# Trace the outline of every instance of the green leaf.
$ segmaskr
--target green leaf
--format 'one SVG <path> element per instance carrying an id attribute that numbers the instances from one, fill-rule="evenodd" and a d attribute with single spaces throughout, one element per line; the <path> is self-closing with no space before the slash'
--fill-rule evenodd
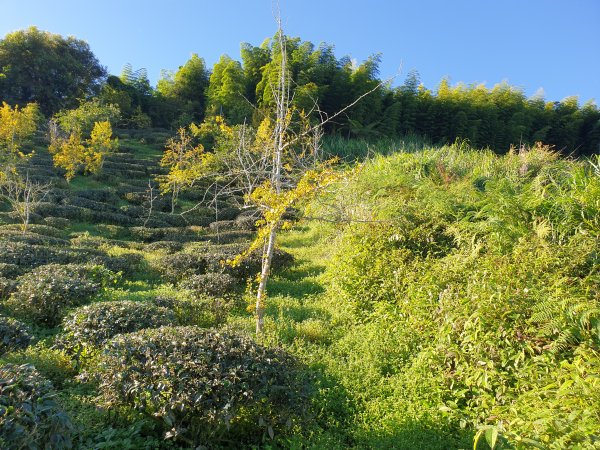
<path id="1" fill-rule="evenodd" d="M 498 436 L 498 432 L 497 428 L 493 427 L 489 428 L 485 431 L 485 437 L 486 441 L 492 450 L 494 449 L 497 443 Z"/>

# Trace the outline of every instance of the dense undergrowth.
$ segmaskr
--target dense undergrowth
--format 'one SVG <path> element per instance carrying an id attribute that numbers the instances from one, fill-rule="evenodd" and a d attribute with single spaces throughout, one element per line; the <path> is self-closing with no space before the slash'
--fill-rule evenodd
<path id="1" fill-rule="evenodd" d="M 408 138 L 403 146 L 385 142 L 355 177 L 317 199 L 309 215 L 313 218 L 283 236 L 270 286 L 264 337 L 252 337 L 253 318 L 246 310 L 246 283 L 259 266 L 256 256 L 234 270 L 219 263 L 240 251 L 253 233 L 244 216 L 231 199 L 222 199 L 221 216 L 202 208 L 189 216 L 171 215 L 168 202 L 159 198 L 148 211 L 146 179 L 158 170 L 158 144 L 140 144 L 138 137 L 123 135 L 120 152 L 107 165 L 102 174 L 64 184 L 41 154 L 35 158 L 32 173 L 55 180 L 55 189 L 35 213 L 28 233 L 21 233 L 8 210 L 0 214 L 0 296 L 2 341 L 0 345 L 0 443 L 8 448 L 52 442 L 53 448 L 118 449 L 191 448 L 441 448 L 598 448 L 600 444 L 600 239 L 600 176 L 598 161 L 573 161 L 561 158 L 542 146 L 501 156 L 460 145 L 433 148 Z M 361 143 L 343 155 L 342 141 L 331 141 L 329 152 L 356 160 L 370 153 Z M 191 193 L 182 195 L 182 207 L 193 205 L 197 198 Z"/>

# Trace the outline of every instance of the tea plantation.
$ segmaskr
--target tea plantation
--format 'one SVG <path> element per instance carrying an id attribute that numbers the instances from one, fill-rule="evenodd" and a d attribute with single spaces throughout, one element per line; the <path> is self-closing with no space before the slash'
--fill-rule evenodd
<path id="1" fill-rule="evenodd" d="M 68 184 L 40 141 L 26 168 L 31 179 L 53 185 L 43 201 L 35 206 L 26 232 L 7 203 L 0 213 L 0 449 L 117 449 L 318 448 L 323 449 L 600 448 L 600 160 L 569 160 L 540 145 L 502 156 L 461 145 L 438 147 L 399 142 L 362 163 L 361 169 L 317 197 L 306 219 L 281 236 L 270 281 L 264 334 L 256 337 L 252 314 L 248 312 L 255 277 L 261 267 L 261 254 L 252 254 L 235 268 L 225 262 L 244 251 L 253 236 L 255 217 L 236 197 L 216 199 L 217 208 L 195 207 L 202 197 L 203 185 L 183 192 L 173 213 L 170 198 L 158 195 L 154 179 L 164 170 L 158 165 L 168 134 L 159 130 L 119 131 L 119 151 L 108 156 L 99 174 L 77 177 Z M 343 141 L 331 141 L 330 152 L 344 155 Z"/>

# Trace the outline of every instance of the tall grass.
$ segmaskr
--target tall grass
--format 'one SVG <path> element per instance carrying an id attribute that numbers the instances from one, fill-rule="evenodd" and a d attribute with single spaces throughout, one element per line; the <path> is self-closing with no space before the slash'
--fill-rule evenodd
<path id="1" fill-rule="evenodd" d="M 480 448 L 596 448 L 600 438 L 600 318 L 598 286 L 600 281 L 600 175 L 593 163 L 560 158 L 547 147 L 540 146 L 500 156 L 459 144 L 444 147 L 402 148 L 371 157 L 356 178 L 341 185 L 315 206 L 315 216 L 327 216 L 332 208 L 347 219 L 343 225 L 311 224 L 308 230 L 296 231 L 283 242 L 310 267 L 312 258 L 327 269 L 309 279 L 327 289 L 324 293 L 294 291 L 293 297 L 285 297 L 285 290 L 278 290 L 268 332 L 269 339 L 287 346 L 336 383 L 314 397 L 320 426 L 302 435 L 303 444 L 317 448 L 386 448 L 415 449 Z"/>

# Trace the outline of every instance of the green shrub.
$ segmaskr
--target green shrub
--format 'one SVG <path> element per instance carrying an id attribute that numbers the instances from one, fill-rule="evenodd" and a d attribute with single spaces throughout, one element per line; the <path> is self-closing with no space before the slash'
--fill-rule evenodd
<path id="1" fill-rule="evenodd" d="M 18 284 L 16 281 L 4 277 L 0 277 L 0 299 L 8 298 L 14 291 L 16 291 Z"/>
<path id="2" fill-rule="evenodd" d="M 256 228 L 256 224 L 257 218 L 253 216 L 249 215 L 239 215 L 234 221 L 237 228 L 241 230 L 254 231 Z"/>
<path id="3" fill-rule="evenodd" d="M 6 302 L 6 306 L 17 316 L 24 318 L 42 326 L 53 327 L 59 324 L 64 314 L 69 308 L 83 304 L 91 300 L 99 291 L 103 281 L 102 276 L 97 281 L 93 281 L 95 269 L 84 266 L 50 264 L 36 268 L 30 272 L 18 277 L 19 287 Z"/>
<path id="4" fill-rule="evenodd" d="M 0 263 L 0 277 L 2 277 L 10 279 L 14 279 L 21 274 L 22 274 L 22 270 L 18 266 L 14 264 L 4 263 Z"/>
<path id="5" fill-rule="evenodd" d="M 86 190 L 79 190 L 71 195 L 75 197 L 79 197 L 98 202 L 105 203 L 116 203 L 118 200 L 118 196 L 110 190 L 104 189 L 90 189 Z M 106 160 L 105 164 L 109 162 Z"/>
<path id="6" fill-rule="evenodd" d="M 204 255 L 196 253 L 184 253 L 180 252 L 160 258 L 157 267 L 164 279 L 171 282 L 176 282 L 196 274 L 206 273 L 207 263 Z"/>
<path id="7" fill-rule="evenodd" d="M 20 220 L 17 215 L 12 212 L 0 212 L 0 224 L 19 224 Z M 209 222 L 210 224 L 210 219 Z"/>
<path id="8" fill-rule="evenodd" d="M 45 224 L 54 228 L 63 230 L 69 226 L 70 222 L 68 219 L 59 217 L 45 217 L 43 220 Z"/>
<path id="9" fill-rule="evenodd" d="M 30 345 L 32 338 L 30 331 L 24 324 L 14 319 L 2 316 L 0 316 L 0 355 L 1 355 L 7 352 L 25 348 Z"/>
<path id="10" fill-rule="evenodd" d="M 8 450 L 27 449 L 48 449 L 59 450 L 72 448 L 72 441 L 73 427 L 70 420 L 54 401 L 53 385 L 41 376 L 32 365 L 20 365 L 6 364 L 0 368 L 0 447 Z"/>
<path id="11" fill-rule="evenodd" d="M 103 265 L 114 272 L 122 272 L 127 275 L 130 270 L 136 270 L 131 266 L 139 261 L 140 257 L 136 256 L 119 256 L 111 257 L 104 251 L 88 248 L 52 248 L 47 246 L 35 245 L 30 245 L 20 242 L 12 242 L 0 240 L 0 263 L 12 264 L 17 266 L 21 269 L 32 268 L 48 264 L 94 264 Z M 137 262 L 130 259 L 135 258 Z"/>
<path id="12" fill-rule="evenodd" d="M 193 325 L 207 328 L 219 326 L 226 322 L 229 313 L 233 307 L 234 300 L 230 298 L 225 298 L 202 295 L 198 295 L 191 297 L 181 295 L 177 298 L 165 296 L 157 296 L 152 301 L 154 305 L 172 310 L 176 314 L 177 322 L 181 325 Z"/>
<path id="13" fill-rule="evenodd" d="M 18 229 L 7 229 L 1 226 L 0 231 L 0 239 L 12 242 L 19 242 L 28 245 L 57 246 L 65 246 L 69 243 L 66 239 L 57 238 L 33 232 L 28 228 L 28 232 L 24 232 Z"/>
<path id="14" fill-rule="evenodd" d="M 20 268 L 28 268 L 46 264 L 57 258 L 57 251 L 43 246 L 31 246 L 24 243 L 3 241 L 0 241 L 0 262 L 7 264 L 15 265 Z"/>
<path id="15" fill-rule="evenodd" d="M 254 252 L 234 267 L 225 262 L 233 259 L 247 248 L 247 244 L 238 244 L 214 245 L 206 245 L 203 250 L 198 247 L 198 252 L 202 252 L 207 263 L 207 272 L 223 272 L 229 274 L 238 279 L 243 280 L 254 276 L 259 273 L 262 267 L 262 253 L 259 251 Z M 272 267 L 276 269 L 284 268 L 290 265 L 293 261 L 293 256 L 289 253 L 281 249 L 275 249 L 273 254 Z"/>
<path id="16" fill-rule="evenodd" d="M 179 283 L 179 287 L 193 291 L 197 293 L 216 297 L 225 295 L 235 289 L 236 281 L 231 275 L 224 273 L 207 273 L 205 274 L 195 274 L 185 278 Z"/>
<path id="17" fill-rule="evenodd" d="M 227 433 L 235 435 L 240 439 L 261 441 L 257 426 L 258 421 L 274 427 L 290 418 L 289 412 L 302 406 L 297 393 L 301 388 L 294 385 L 294 362 L 280 351 L 261 347 L 247 338 L 189 327 L 163 328 L 117 336 L 108 343 L 101 364 L 101 390 L 109 404 L 128 405 L 150 416 L 161 420 L 168 436 L 193 445 L 206 444 Z"/>
<path id="18" fill-rule="evenodd" d="M 164 325 L 174 325 L 176 321 L 175 314 L 170 310 L 146 303 L 133 301 L 113 301 L 96 303 L 81 307 L 70 313 L 62 322 L 63 332 L 57 339 L 58 346 L 71 354 L 79 355 L 87 349 L 102 346 L 105 342 L 118 334 L 132 332 L 147 328 L 157 328 Z"/>
<path id="19" fill-rule="evenodd" d="M 210 223 L 209 227 L 211 231 L 216 232 L 230 231 L 238 229 L 236 220 L 218 220 L 220 221 L 215 221 L 211 223 Z"/>
<path id="20" fill-rule="evenodd" d="M 198 240 L 199 236 L 198 232 L 188 228 L 180 228 L 168 226 L 168 223 L 160 222 L 165 225 L 158 227 L 152 227 L 149 222 L 147 227 L 133 227 L 129 228 L 130 234 L 136 239 L 146 242 L 150 242 L 166 240 L 180 242 L 189 242 Z M 152 218 L 151 220 L 156 220 L 156 218 Z"/>
<path id="21" fill-rule="evenodd" d="M 179 251 L 183 248 L 183 244 L 181 242 L 171 241 L 157 241 L 147 244 L 145 248 L 149 251 L 164 251 L 170 253 L 174 253 Z"/>
<path id="22" fill-rule="evenodd" d="M 27 229 L 28 232 L 40 235 L 45 236 L 61 239 L 65 237 L 65 233 L 55 227 L 47 225 L 39 224 L 30 224 Z M 15 225 L 5 225 L 0 228 L 2 230 L 10 230 L 20 232 L 22 232 L 21 225 L 13 224 Z"/>

